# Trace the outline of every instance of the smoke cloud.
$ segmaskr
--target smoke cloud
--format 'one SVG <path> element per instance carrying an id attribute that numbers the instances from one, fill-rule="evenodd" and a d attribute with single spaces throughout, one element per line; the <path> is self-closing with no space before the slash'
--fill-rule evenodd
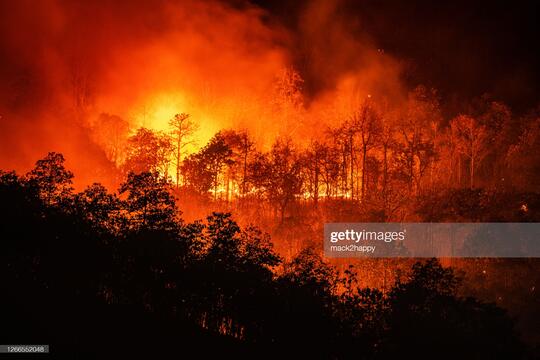
<path id="1" fill-rule="evenodd" d="M 80 187 L 94 181 L 109 183 L 114 166 L 103 145 L 102 114 L 110 115 L 107 119 L 123 119 L 132 130 L 141 126 L 166 131 L 168 121 L 175 113 L 186 112 L 201 125 L 197 140 L 201 146 L 217 131 L 223 128 L 247 128 L 261 146 L 268 146 L 275 136 L 283 134 L 306 138 L 336 121 L 350 108 L 367 96 L 383 98 L 397 104 L 402 95 L 399 62 L 384 53 L 365 35 L 359 36 L 361 25 L 340 10 L 339 2 L 325 1 L 311 2 L 301 13 L 294 31 L 281 25 L 263 9 L 248 2 L 152 1 L 100 1 L 24 0 L 0 3 L 0 167 L 26 171 L 49 150 L 64 153 Z M 282 75 L 294 67 L 304 80 L 299 87 L 303 101 L 283 111 L 283 105 L 276 111 L 276 100 L 280 95 L 275 86 Z"/>

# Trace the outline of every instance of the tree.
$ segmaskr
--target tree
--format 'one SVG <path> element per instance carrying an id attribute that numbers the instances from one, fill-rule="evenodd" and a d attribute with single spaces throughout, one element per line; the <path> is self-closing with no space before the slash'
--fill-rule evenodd
<path id="1" fill-rule="evenodd" d="M 350 197 L 352 201 L 355 197 L 355 185 L 356 181 L 355 170 L 355 164 L 357 163 L 355 149 L 357 129 L 352 123 L 350 119 L 341 126 L 340 130 L 343 134 L 341 141 L 342 145 L 344 166 L 345 185 L 344 189 L 347 193 L 350 189 Z M 349 168 L 350 188 L 347 187 L 347 172 Z M 348 160 L 348 166 L 347 166 L 347 158 Z"/>
<path id="2" fill-rule="evenodd" d="M 322 176 L 323 157 L 325 150 L 325 146 L 316 141 L 312 141 L 308 149 L 307 149 L 301 154 L 300 159 L 302 163 L 301 170 L 303 174 L 303 183 L 306 188 L 305 190 L 311 197 L 315 206 L 318 205 L 321 180 Z"/>
<path id="3" fill-rule="evenodd" d="M 262 190 L 268 200 L 273 204 L 275 209 L 279 211 L 281 222 L 284 222 L 285 213 L 289 206 L 300 193 L 302 188 L 301 173 L 301 163 L 298 155 L 290 139 L 286 138 L 278 138 L 267 156 L 263 155 L 259 156 L 251 165 L 251 178 L 256 188 Z"/>
<path id="4" fill-rule="evenodd" d="M 137 230 L 144 229 L 174 229 L 177 212 L 175 201 L 171 191 L 171 185 L 169 181 L 161 176 L 156 172 L 144 172 L 137 174 L 132 172 L 129 173 L 125 183 L 121 185 L 119 192 L 120 196 L 126 193 L 127 197 L 124 203 L 125 210 L 129 211 L 129 216 L 127 218 L 130 228 Z"/>
<path id="5" fill-rule="evenodd" d="M 529 121 L 524 121 L 524 125 L 519 138 L 509 149 L 505 158 L 509 171 L 509 176 L 513 181 L 513 185 L 525 190 L 533 191 L 540 187 L 540 152 L 536 151 L 540 146 L 540 114 L 531 114 Z"/>
<path id="6" fill-rule="evenodd" d="M 458 288 L 461 282 L 452 269 L 442 267 L 438 260 L 432 259 L 422 263 L 416 263 L 405 280 L 400 278 L 389 295 L 389 306 L 388 323 L 389 329 L 382 354 L 383 358 L 402 356 L 426 358 L 432 356 L 442 348 L 446 349 L 445 358 L 469 357 L 474 358 L 486 357 L 493 358 L 520 357 L 521 346 L 511 320 L 503 310 L 492 304 L 486 304 L 472 298 L 462 298 L 458 296 Z"/>
<path id="7" fill-rule="evenodd" d="M 335 270 L 332 266 L 325 262 L 313 247 L 307 247 L 301 251 L 289 262 L 285 264 L 285 269 L 282 278 L 286 279 L 297 286 L 305 286 L 310 288 L 315 294 L 329 296 L 335 290 L 334 286 L 336 286 L 337 274 Z"/>
<path id="8" fill-rule="evenodd" d="M 335 318 L 334 295 L 337 284 L 337 273 L 334 267 L 326 263 L 315 249 L 307 247 L 283 266 L 283 271 L 277 280 L 279 292 L 279 298 L 283 308 L 277 315 L 281 323 L 276 329 L 273 335 L 277 340 L 277 344 L 294 351 L 297 345 L 309 350 L 309 344 L 330 341 L 333 345 L 317 349 L 316 354 L 312 353 L 313 357 L 321 356 L 325 358 L 333 358 L 332 354 L 336 352 L 336 348 L 333 346 L 335 337 L 338 332 L 336 325 L 343 320 Z M 302 350 L 302 354 L 306 354 L 306 350 Z"/>
<path id="9" fill-rule="evenodd" d="M 190 115 L 185 113 L 177 114 L 169 121 L 169 125 L 171 129 L 172 141 L 174 145 L 174 164 L 176 168 L 176 187 L 179 188 L 183 155 L 186 147 L 194 143 L 193 135 L 198 129 L 199 125 L 189 119 Z"/>
<path id="10" fill-rule="evenodd" d="M 258 319 L 265 318 L 265 314 L 253 312 L 253 308 L 250 304 L 255 300 L 263 302 L 271 292 L 271 286 L 273 279 L 272 268 L 279 264 L 281 260 L 273 251 L 267 235 L 263 235 L 257 228 L 249 227 L 243 230 L 233 219 L 230 213 L 214 213 L 206 218 L 205 239 L 207 243 L 207 248 L 200 261 L 194 264 L 194 274 L 197 278 L 193 284 L 194 288 L 189 294 L 197 299 L 196 317 L 203 327 L 210 331 L 248 340 L 259 339 L 258 333 L 265 329 Z"/>
<path id="11" fill-rule="evenodd" d="M 380 132 L 380 115 L 376 112 L 371 103 L 365 101 L 360 109 L 353 114 L 351 120 L 351 125 L 353 126 L 360 137 L 360 143 L 362 156 L 361 192 L 360 197 L 361 201 L 364 201 L 365 197 L 367 178 L 367 157 L 368 152 L 375 144 Z"/>
<path id="12" fill-rule="evenodd" d="M 324 184 L 326 198 L 329 198 L 338 194 L 340 186 L 339 182 L 340 178 L 340 154 L 339 149 L 337 149 L 332 145 L 322 144 L 317 150 L 321 156 L 319 159 L 321 168 L 321 177 Z"/>
<path id="13" fill-rule="evenodd" d="M 35 167 L 25 176 L 31 187 L 35 188 L 45 203 L 49 205 L 57 204 L 62 200 L 68 197 L 73 190 L 72 185 L 73 173 L 64 167 L 64 157 L 61 153 L 49 152 L 45 158 L 37 161 Z"/>
<path id="14" fill-rule="evenodd" d="M 128 144 L 126 161 L 124 165 L 126 172 L 142 173 L 143 172 L 158 172 L 167 177 L 170 159 L 173 149 L 170 137 L 162 133 L 157 133 L 151 130 L 144 128 L 139 128 L 135 134 L 128 139 Z"/>
<path id="15" fill-rule="evenodd" d="M 348 182 L 349 177 L 348 172 L 349 157 L 352 164 L 353 159 L 350 151 L 351 145 L 351 137 L 347 130 L 346 124 L 341 125 L 343 126 L 328 129 L 328 133 L 332 140 L 332 145 L 331 145 L 333 152 L 337 155 L 335 160 L 338 164 L 339 167 L 338 172 L 339 183 L 337 187 L 337 193 L 338 191 L 343 198 L 349 192 Z"/>
<path id="16" fill-rule="evenodd" d="M 101 113 L 93 127 L 93 135 L 97 142 L 104 148 L 107 158 L 117 166 L 118 166 L 123 162 L 126 148 L 129 129 L 129 123 L 118 116 L 105 113 Z"/>
<path id="17" fill-rule="evenodd" d="M 274 88 L 272 94 L 271 102 L 273 106 L 273 116 L 278 119 L 281 126 L 280 131 L 285 131 L 285 134 L 290 135 L 294 134 L 301 123 L 304 106 L 303 92 L 303 85 L 304 81 L 298 72 L 291 67 L 283 69 L 277 76 L 274 83 Z"/>
<path id="18" fill-rule="evenodd" d="M 212 189 L 213 183 L 213 175 L 205 164 L 203 153 L 199 152 L 200 153 L 193 154 L 189 156 L 183 161 L 182 170 L 184 177 L 184 187 L 191 189 L 200 194 L 207 194 Z"/>
<path id="19" fill-rule="evenodd" d="M 486 134 L 484 141 L 486 144 L 484 149 L 485 153 L 481 161 L 476 172 L 485 174 L 484 178 L 484 182 L 490 185 L 498 187 L 505 186 L 508 173 L 507 162 L 505 161 L 506 155 L 513 144 L 518 142 L 523 124 L 518 117 L 514 117 L 509 107 L 505 103 L 494 101 L 490 101 L 484 112 L 474 117 L 479 124 L 485 128 Z"/>
<path id="20" fill-rule="evenodd" d="M 227 185 L 227 200 L 229 197 L 229 184 L 230 180 L 240 181 L 240 193 L 243 197 L 247 192 L 248 163 L 252 158 L 255 149 L 253 141 L 246 130 L 240 131 L 230 130 L 222 131 L 222 134 L 224 141 L 232 151 L 231 158 L 232 162 L 228 164 L 229 171 L 228 172 L 226 181 Z M 239 172 L 240 174 L 240 180 L 237 179 Z"/>
<path id="21" fill-rule="evenodd" d="M 457 144 L 458 151 L 469 159 L 469 181 L 471 190 L 474 186 L 475 169 L 480 165 L 481 160 L 485 157 L 487 148 L 486 147 L 487 132 L 485 127 L 477 123 L 475 119 L 466 115 L 461 115 L 451 120 L 451 125 L 452 133 L 454 133 L 458 143 Z"/>
<path id="22" fill-rule="evenodd" d="M 394 211 L 398 208 L 400 202 L 397 198 L 399 197 L 400 189 L 394 189 L 398 186 L 391 186 L 394 184 L 393 171 L 392 154 L 396 151 L 397 147 L 396 137 L 397 133 L 396 116 L 395 112 L 391 113 L 388 112 L 381 116 L 380 131 L 378 135 L 378 144 L 382 153 L 382 178 L 381 191 L 380 195 L 382 199 L 382 220 L 386 221 L 392 216 Z"/>
<path id="23" fill-rule="evenodd" d="M 144 344 L 129 356 L 136 358 L 142 352 L 149 357 L 165 347 L 159 358 L 178 357 L 177 347 L 162 346 L 173 339 L 184 338 L 187 343 L 178 351 L 204 351 L 207 347 L 226 354 L 273 357 L 295 351 L 304 357 L 382 359 L 399 357 L 426 358 L 442 354 L 441 358 L 520 358 L 527 354 L 514 329 L 514 322 L 502 308 L 461 294 L 499 295 L 500 283 L 511 283 L 511 298 L 515 298 L 520 284 L 530 309 L 521 313 L 534 320 L 537 310 L 533 286 L 538 280 L 537 263 L 532 259 L 525 262 L 481 260 L 467 292 L 460 288 L 461 277 L 434 259 L 415 264 L 388 292 L 358 286 L 370 276 L 382 276 L 372 262 L 360 262 L 365 269 L 360 277 L 351 266 L 342 275 L 313 248 L 306 248 L 284 263 L 274 251 L 269 236 L 254 226 L 241 227 L 229 213 L 212 213 L 206 220 L 185 224 L 175 206 L 171 182 L 156 173 L 129 174 L 117 197 L 96 183 L 74 196 L 59 189 L 63 183 L 68 189 L 71 178 L 61 166 L 63 158 L 52 153 L 49 160 L 41 162 L 34 173 L 21 178 L 14 172 L 0 172 L 0 240 L 4 248 L 0 253 L 0 281 L 11 290 L 0 296 L 0 313 L 4 326 L 0 332 L 2 338 L 26 333 L 29 326 L 37 329 L 46 328 L 55 348 L 62 352 L 76 351 L 85 355 L 90 343 L 101 343 L 104 347 L 87 355 L 94 357 L 122 351 L 135 341 Z M 429 222 L 455 218 L 464 219 L 487 209 L 512 208 L 503 219 L 512 219 L 521 205 L 528 205 L 529 220 L 537 221 L 540 205 L 538 194 L 494 196 L 478 189 L 455 189 L 432 200 L 421 213 Z M 262 155 L 260 186 L 268 186 L 287 177 L 271 178 L 273 173 L 294 174 L 298 154 L 287 140 L 281 140 L 269 153 Z M 60 201 L 50 206 L 43 194 L 42 182 L 56 184 L 52 193 L 65 194 L 69 201 Z M 445 210 L 444 218 L 433 217 L 432 208 L 438 214 Z M 108 226 L 115 217 L 119 218 L 118 226 Z M 500 216 L 497 209 L 490 216 Z M 493 287 L 486 292 L 485 283 Z"/>
<path id="24" fill-rule="evenodd" d="M 435 90 L 429 90 L 421 85 L 409 94 L 408 100 L 399 122 L 399 130 L 401 137 L 397 147 L 396 159 L 403 175 L 407 182 L 409 187 L 409 193 L 417 193 L 420 188 L 422 179 L 426 171 L 432 166 L 437 154 L 434 145 L 434 138 L 441 119 L 440 109 Z"/>
<path id="25" fill-rule="evenodd" d="M 111 232 L 116 231 L 115 225 L 115 213 L 118 213 L 120 209 L 120 200 L 113 194 L 109 194 L 106 188 L 102 185 L 98 183 L 94 183 L 75 196 L 75 202 L 77 211 L 81 213 L 81 217 L 84 217 L 98 229 L 106 229 Z"/>
<path id="26" fill-rule="evenodd" d="M 221 178 L 225 167 L 230 166 L 235 162 L 232 158 L 233 153 L 222 132 L 217 132 L 210 140 L 206 146 L 197 153 L 192 155 L 186 160 L 183 168 L 186 178 L 187 185 L 197 189 L 202 193 L 213 190 L 213 197 L 216 201 L 221 182 Z"/>

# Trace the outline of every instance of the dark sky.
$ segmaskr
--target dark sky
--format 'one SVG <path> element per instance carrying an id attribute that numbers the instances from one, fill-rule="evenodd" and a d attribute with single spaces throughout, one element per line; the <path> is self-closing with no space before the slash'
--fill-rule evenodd
<path id="1" fill-rule="evenodd" d="M 539 1 L 445 1 L 423 0 L 366 0 L 354 1 L 342 0 L 338 6 L 340 17 L 335 21 L 347 21 L 352 24 L 351 31 L 370 36 L 377 46 L 405 63 L 404 79 L 409 85 L 424 84 L 437 88 L 449 107 L 488 92 L 496 99 L 509 103 L 515 111 L 523 111 L 538 104 L 540 99 L 540 36 Z M 288 1 L 256 0 L 257 4 L 267 9 L 279 21 L 294 32 L 299 23 L 299 17 L 308 1 Z M 313 91 L 324 84 L 309 83 Z"/>

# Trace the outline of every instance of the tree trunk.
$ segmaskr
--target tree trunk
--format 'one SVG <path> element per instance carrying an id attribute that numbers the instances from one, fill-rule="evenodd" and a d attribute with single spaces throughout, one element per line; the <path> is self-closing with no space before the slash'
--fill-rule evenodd
<path id="1" fill-rule="evenodd" d="M 319 170 L 318 159 L 316 159 L 315 164 L 314 184 L 314 204 L 316 208 L 318 206 L 319 190 Z"/>
<path id="2" fill-rule="evenodd" d="M 383 151 L 383 164 L 384 162 L 383 169 L 383 201 L 384 213 L 384 217 L 383 221 L 386 221 L 387 215 L 387 210 L 388 206 L 387 201 L 387 194 L 388 172 L 388 161 L 387 156 L 388 148 L 387 144 L 384 144 Z"/>
<path id="3" fill-rule="evenodd" d="M 243 165 L 242 190 L 242 197 L 245 195 L 246 191 L 246 186 L 247 168 L 247 154 L 248 156 L 247 150 L 244 154 Z"/>
<path id="4" fill-rule="evenodd" d="M 470 188 L 473 189 L 474 187 L 474 173 L 475 161 L 474 156 L 471 157 L 470 168 Z"/>
<path id="5" fill-rule="evenodd" d="M 458 154 L 458 187 L 461 188 L 461 174 L 462 168 L 461 170 L 462 165 L 461 160 L 461 156 L 462 155 Z"/>
<path id="6" fill-rule="evenodd" d="M 181 155 L 181 139 L 180 134 L 177 142 L 177 146 L 176 167 L 176 187 L 178 190 L 179 186 L 180 173 Z"/>
<path id="7" fill-rule="evenodd" d="M 354 153 L 353 138 L 351 134 L 349 141 L 350 141 L 350 177 L 351 195 L 351 199 L 354 199 Z"/>
<path id="8" fill-rule="evenodd" d="M 363 151 L 362 170 L 362 174 L 361 201 L 363 202 L 365 198 L 365 192 L 366 188 L 365 184 L 366 180 L 366 170 L 367 150 L 367 146 L 365 143 L 363 146 Z"/>

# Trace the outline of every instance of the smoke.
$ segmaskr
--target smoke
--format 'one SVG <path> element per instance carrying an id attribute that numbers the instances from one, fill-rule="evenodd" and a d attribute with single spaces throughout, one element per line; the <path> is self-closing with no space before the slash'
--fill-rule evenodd
<path id="1" fill-rule="evenodd" d="M 247 2 L 155 1 L 103 1 L 24 0 L 0 3 L 0 168 L 13 168 L 23 172 L 48 151 L 59 151 L 64 153 L 81 186 L 94 181 L 109 183 L 114 166 L 105 149 L 100 120 L 106 114 L 125 120 L 132 129 L 142 126 L 165 131 L 169 119 L 176 113 L 187 112 L 200 124 L 199 145 L 203 145 L 213 133 L 223 128 L 246 128 L 263 147 L 280 133 L 307 138 L 330 122 L 340 120 L 346 110 L 369 95 L 397 102 L 403 91 L 399 81 L 400 67 L 398 62 L 385 54 L 362 32 L 361 25 L 340 8 L 340 2 L 324 1 L 312 2 L 295 17 L 296 29 L 286 28 L 261 8 Z M 304 80 L 301 90 L 304 96 L 303 104 L 287 111 L 276 109 L 276 82 L 283 70 L 295 67 Z"/>
<path id="2" fill-rule="evenodd" d="M 406 90 L 401 81 L 402 66 L 398 60 L 386 54 L 384 49 L 378 47 L 365 30 L 355 11 L 349 11 L 347 2 L 340 0 L 327 1 L 322 0 L 309 3 L 300 13 L 296 35 L 300 50 L 296 52 L 296 61 L 301 69 L 308 85 L 307 93 L 310 98 L 307 127 L 320 133 L 325 128 L 320 126 L 321 122 L 326 125 L 334 125 L 345 120 L 365 101 L 374 101 L 387 107 L 398 107 L 405 99 Z"/>

